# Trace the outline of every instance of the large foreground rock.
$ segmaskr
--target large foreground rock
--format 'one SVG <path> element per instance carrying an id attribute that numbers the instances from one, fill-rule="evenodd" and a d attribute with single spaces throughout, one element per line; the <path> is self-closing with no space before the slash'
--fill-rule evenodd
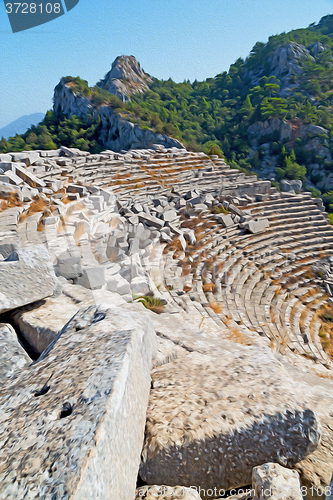
<path id="1" fill-rule="evenodd" d="M 267 348 L 238 345 L 237 350 L 228 351 L 228 341 L 224 350 L 217 345 L 206 349 L 206 355 L 191 351 L 166 365 L 155 368 L 152 373 L 153 382 L 147 414 L 146 436 L 139 476 L 149 484 L 196 486 L 206 489 L 212 488 L 225 489 L 244 486 L 250 484 L 253 467 L 270 461 L 289 467 L 300 461 L 316 449 L 320 441 L 320 428 L 316 415 L 308 403 L 309 393 L 298 387 L 281 364 Z"/>
<path id="2" fill-rule="evenodd" d="M 0 324 L 0 388 L 4 385 L 8 378 L 17 373 L 24 368 L 31 364 L 31 360 L 23 348 L 18 341 L 16 334 L 11 325 L 5 324 Z"/>
<path id="3" fill-rule="evenodd" d="M 43 299 L 53 294 L 56 286 L 56 279 L 51 261 L 47 249 L 42 245 L 32 246 L 34 247 L 21 248 L 16 250 L 7 257 L 5 261 L 0 262 L 0 313 Z"/>
<path id="4" fill-rule="evenodd" d="M 290 499 L 295 500 L 303 500 L 303 498 L 300 487 L 300 478 L 298 472 L 284 468 L 278 464 L 272 463 L 267 463 L 253 469 L 252 478 L 252 486 L 255 492 L 255 498 L 259 500 L 286 500 Z"/>
<path id="5" fill-rule="evenodd" d="M 0 420 L 1 438 L 0 461 L 0 499 L 33 499 L 42 498 L 46 500 L 89 500 L 93 499 L 126 500 L 135 497 L 136 482 L 144 434 L 145 418 L 150 385 L 150 373 L 152 358 L 156 351 L 156 336 L 149 319 L 145 315 L 103 305 L 90 307 L 84 311 L 80 311 L 66 326 L 51 349 L 46 350 L 38 361 L 4 386 L 0 396 Z"/>

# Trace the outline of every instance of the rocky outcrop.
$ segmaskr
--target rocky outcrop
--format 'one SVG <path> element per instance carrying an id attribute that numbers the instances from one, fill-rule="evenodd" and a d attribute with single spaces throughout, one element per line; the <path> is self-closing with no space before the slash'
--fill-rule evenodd
<path id="1" fill-rule="evenodd" d="M 290 88 L 291 78 L 294 76 L 300 76 L 303 72 L 303 65 L 305 61 L 314 59 L 310 52 L 304 45 L 293 42 L 278 46 L 269 56 L 265 62 L 266 67 L 261 66 L 246 72 L 246 77 L 250 78 L 253 84 L 257 84 L 259 80 L 264 74 L 275 77 L 280 86 L 280 95 L 283 97 L 289 96 L 291 91 Z M 316 49 L 314 49 L 313 55 L 316 51 Z"/>
<path id="2" fill-rule="evenodd" d="M 143 71 L 138 62 L 134 56 L 123 56 L 117 57 L 112 64 L 111 70 L 107 73 L 105 77 L 98 85 L 103 89 L 115 95 L 125 102 L 130 101 L 130 96 L 136 93 L 143 93 L 149 89 L 149 84 L 153 81 L 151 76 Z"/>
<path id="3" fill-rule="evenodd" d="M 2 431 L 2 444 L 0 452 L 0 499 L 31 497 L 32 490 L 35 496 L 49 500 L 57 498 L 79 500 L 97 498 L 112 500 L 127 500 L 135 496 L 137 474 L 144 433 L 145 417 L 150 385 L 150 371 L 153 357 L 157 347 L 155 334 L 150 322 L 143 314 L 129 313 L 115 307 L 94 306 L 77 314 L 63 330 L 52 350 L 44 353 L 38 362 L 20 373 L 15 379 L 9 380 L 2 389 L 0 397 L 0 424 Z"/>
<path id="4" fill-rule="evenodd" d="M 88 119 L 88 116 L 92 116 L 93 120 L 100 119 L 101 123 L 99 140 L 103 146 L 117 152 L 123 150 L 147 148 L 153 148 L 157 145 L 169 148 L 173 147 L 184 149 L 184 147 L 179 141 L 164 134 L 158 134 L 149 129 L 143 130 L 124 116 L 116 113 L 110 105 L 94 106 L 88 97 L 72 90 L 70 83 L 66 83 L 66 79 L 62 78 L 59 84 L 55 87 L 53 108 L 56 113 L 61 113 L 67 116 L 75 115 L 83 119 Z M 148 89 L 148 83 L 152 79 L 145 73 L 141 69 L 135 58 L 117 58 L 113 65 L 111 70 L 100 84 L 101 88 L 111 92 L 124 100 L 128 100 L 128 93 L 143 92 Z"/>

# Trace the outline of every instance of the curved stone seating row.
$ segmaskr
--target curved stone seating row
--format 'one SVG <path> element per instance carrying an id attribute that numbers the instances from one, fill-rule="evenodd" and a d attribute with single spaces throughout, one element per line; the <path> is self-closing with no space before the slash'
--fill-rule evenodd
<path id="1" fill-rule="evenodd" d="M 333 230 L 319 206 L 308 195 L 286 196 L 278 199 L 275 194 L 273 199 L 250 204 L 242 208 L 250 211 L 252 215 L 267 218 L 271 225 L 264 233 L 252 235 L 235 226 L 230 230 L 222 228 L 215 222 L 215 227 L 207 229 L 197 248 L 188 246 L 185 253 L 198 265 L 191 267 L 189 274 L 193 285 L 192 290 L 183 292 L 196 297 L 208 312 L 211 318 L 219 319 L 226 327 L 230 317 L 238 327 L 257 332 L 281 349 L 285 348 L 327 366 L 331 364 L 330 357 L 323 350 L 319 335 L 320 322 L 315 315 L 315 310 L 328 299 L 322 288 L 318 299 L 316 291 L 317 284 L 307 275 L 312 264 L 325 256 L 333 255 Z M 222 313 L 217 313 L 209 306 L 216 302 L 221 306 Z M 206 215 L 204 221 L 214 220 L 212 215 Z"/>

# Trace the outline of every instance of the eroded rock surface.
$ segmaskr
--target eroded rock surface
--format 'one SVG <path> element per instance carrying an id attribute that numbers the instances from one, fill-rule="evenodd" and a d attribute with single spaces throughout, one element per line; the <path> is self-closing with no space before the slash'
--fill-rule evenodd
<path id="1" fill-rule="evenodd" d="M 23 348 L 18 341 L 16 334 L 11 325 L 0 323 L 0 388 L 4 385 L 9 378 L 31 364 L 31 360 Z"/>
<path id="2" fill-rule="evenodd" d="M 316 416 L 308 403 L 308 396 L 298 389 L 283 367 L 266 348 L 239 346 L 238 352 L 226 353 L 215 347 L 208 356 L 191 352 L 167 365 L 155 368 L 152 373 L 153 383 L 147 415 L 146 438 L 140 470 L 141 477 L 150 484 L 182 484 L 186 486 L 196 485 L 207 489 L 216 487 L 226 489 L 247 485 L 251 482 L 252 467 L 271 461 L 291 467 L 316 449 L 320 441 L 320 426 Z"/>
<path id="3" fill-rule="evenodd" d="M 287 469 L 275 463 L 267 463 L 253 469 L 252 478 L 252 485 L 255 491 L 255 498 L 265 500 L 286 500 L 290 499 L 297 500 L 302 500 L 303 498 L 300 488 L 300 479 L 299 474 L 295 471 Z"/>
<path id="4" fill-rule="evenodd" d="M 35 498 L 79 500 L 97 498 L 114 500 L 134 498 L 144 431 L 146 408 L 148 401 L 152 358 L 156 351 L 156 337 L 150 322 L 144 315 L 131 314 L 116 307 L 92 306 L 76 315 L 63 330 L 56 343 L 42 355 L 39 361 L 5 384 L 0 396 L 0 423 L 1 433 L 0 468 L 0 499 L 19 498 L 31 499 Z"/>
<path id="5" fill-rule="evenodd" d="M 0 262 L 0 311 L 1 313 L 45 298 L 53 294 L 56 284 L 56 279 L 51 261 L 48 252 L 45 247 L 41 245 L 18 249 L 9 255 L 4 261 Z"/>

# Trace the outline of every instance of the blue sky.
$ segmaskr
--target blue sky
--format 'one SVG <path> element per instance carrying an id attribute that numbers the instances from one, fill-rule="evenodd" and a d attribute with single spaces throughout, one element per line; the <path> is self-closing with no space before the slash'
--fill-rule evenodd
<path id="1" fill-rule="evenodd" d="M 227 69 L 239 57 L 246 57 L 256 41 L 267 42 L 268 36 L 297 28 L 306 27 L 313 22 L 317 22 L 325 15 L 333 13 L 333 0 L 250 0 L 120 0 L 80 0 L 79 4 L 67 14 L 44 25 L 25 31 L 13 34 L 2 1 L 0 5 L 0 47 L 1 55 L 0 78 L 0 128 L 23 115 L 39 112 L 44 112 L 52 107 L 53 89 L 63 75 L 81 76 L 93 85 L 106 74 L 116 56 L 123 54 L 136 56 L 145 71 L 156 77 L 166 79 L 171 77 L 176 81 L 204 79 Z"/>

